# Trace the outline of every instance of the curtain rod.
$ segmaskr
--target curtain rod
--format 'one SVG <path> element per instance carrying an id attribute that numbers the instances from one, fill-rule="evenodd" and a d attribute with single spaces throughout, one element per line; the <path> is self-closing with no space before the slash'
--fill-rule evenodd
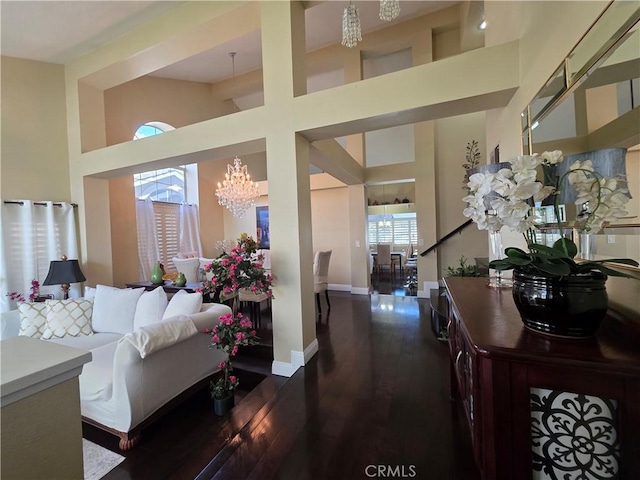
<path id="1" fill-rule="evenodd" d="M 5 204 L 15 204 L 23 206 L 25 202 L 21 201 L 4 201 Z M 45 206 L 47 206 L 47 203 L 41 202 L 33 202 L 34 205 Z M 56 202 L 54 202 L 53 205 L 58 207 L 62 206 L 62 203 Z M 73 208 L 77 208 L 79 206 L 78 205 L 74 203 L 70 203 Z"/>

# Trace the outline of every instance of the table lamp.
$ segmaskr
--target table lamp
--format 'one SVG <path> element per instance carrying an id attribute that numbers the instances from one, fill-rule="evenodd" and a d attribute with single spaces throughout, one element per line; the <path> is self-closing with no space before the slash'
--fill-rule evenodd
<path id="1" fill-rule="evenodd" d="M 63 255 L 60 261 L 51 261 L 49 271 L 42 285 L 61 285 L 64 300 L 68 299 L 70 284 L 85 281 L 86 279 L 81 270 L 77 259 L 69 260 Z"/>

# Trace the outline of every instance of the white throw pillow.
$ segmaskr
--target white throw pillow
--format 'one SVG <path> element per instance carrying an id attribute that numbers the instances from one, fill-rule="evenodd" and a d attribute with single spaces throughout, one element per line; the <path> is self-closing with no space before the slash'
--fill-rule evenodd
<path id="1" fill-rule="evenodd" d="M 96 288 L 86 286 L 84 289 L 84 298 L 86 299 L 90 299 L 95 298 Z"/>
<path id="2" fill-rule="evenodd" d="M 24 302 L 19 302 L 18 306 L 20 321 L 19 335 L 35 338 L 41 338 L 46 329 L 47 319 L 47 307 L 45 302 L 30 303 Z"/>
<path id="3" fill-rule="evenodd" d="M 92 321 L 92 327 L 94 332 L 106 332 L 126 334 L 133 331 L 134 319 L 137 303 L 145 288 L 132 289 L 128 288 L 122 289 L 98 284 L 96 288 L 96 292 L 94 300 L 94 309 Z"/>
<path id="4" fill-rule="evenodd" d="M 70 299 L 66 300 L 46 300 L 47 316 L 47 327 L 41 338 L 48 339 L 55 337 L 61 338 L 67 336 L 87 336 L 93 334 L 91 323 L 93 307 L 93 301 L 90 299 Z"/>
<path id="5" fill-rule="evenodd" d="M 181 315 L 191 315 L 200 311 L 203 300 L 202 293 L 188 293 L 183 290 L 179 290 L 171 299 L 161 319 L 166 320 L 174 316 Z"/>
<path id="6" fill-rule="evenodd" d="M 133 324 L 134 330 L 138 328 L 162 321 L 164 313 L 168 305 L 168 301 L 166 293 L 162 287 L 158 287 L 153 290 L 144 292 L 140 297 L 137 303 Z"/>

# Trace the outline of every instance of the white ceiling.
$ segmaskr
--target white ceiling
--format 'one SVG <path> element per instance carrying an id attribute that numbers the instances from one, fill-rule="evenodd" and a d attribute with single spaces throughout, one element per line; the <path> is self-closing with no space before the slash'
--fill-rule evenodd
<path id="1" fill-rule="evenodd" d="M 98 48 L 185 3 L 184 1 L 14 1 L 0 0 L 1 29 L 1 55 L 66 64 Z M 236 51 L 235 73 L 239 74 L 259 68 L 261 64 L 261 43 L 260 32 L 254 32 L 221 46 L 159 70 L 154 75 L 170 78 L 195 81 L 213 82 L 231 76 L 232 70 L 229 52 Z M 313 4 L 306 12 L 307 51 L 311 51 L 330 44 L 340 43 L 342 14 L 347 1 L 326 1 Z M 353 1 L 359 9 L 363 34 L 459 3 L 455 1 L 427 1 L 401 0 L 401 16 L 392 22 L 381 21 L 378 17 L 378 0 Z"/>

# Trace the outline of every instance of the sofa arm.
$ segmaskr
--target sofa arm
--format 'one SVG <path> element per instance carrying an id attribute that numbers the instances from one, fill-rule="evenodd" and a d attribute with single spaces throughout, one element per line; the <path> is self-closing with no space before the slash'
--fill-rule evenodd
<path id="1" fill-rule="evenodd" d="M 1 327 L 0 334 L 0 340 L 2 340 L 18 336 L 20 328 L 20 317 L 18 309 L 5 312 L 1 312 L 0 316 Z"/>
<path id="2" fill-rule="evenodd" d="M 231 308 L 226 305 L 215 303 L 208 303 L 203 305 L 200 312 L 188 316 L 193 322 L 199 332 L 203 332 L 207 329 L 213 328 L 219 321 L 220 317 L 228 313 L 232 313 Z"/>

